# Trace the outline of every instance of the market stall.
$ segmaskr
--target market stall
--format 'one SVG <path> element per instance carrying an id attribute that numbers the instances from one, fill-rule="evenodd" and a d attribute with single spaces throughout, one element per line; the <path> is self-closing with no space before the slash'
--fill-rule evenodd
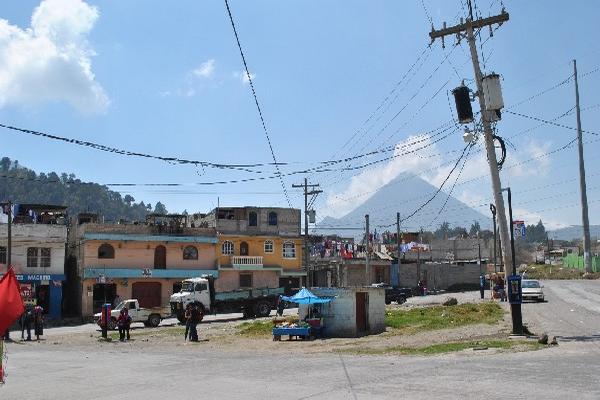
<path id="1" fill-rule="evenodd" d="M 296 322 L 289 322 L 285 321 L 279 323 L 274 327 L 272 332 L 274 341 L 280 341 L 282 336 L 287 335 L 290 340 L 295 337 L 304 340 L 323 336 L 324 327 L 323 320 L 321 316 L 320 305 L 331 302 L 334 298 L 323 298 L 315 295 L 304 287 L 299 292 L 292 296 L 282 296 L 280 300 L 301 305 L 309 305 L 309 311 L 304 319 Z"/>

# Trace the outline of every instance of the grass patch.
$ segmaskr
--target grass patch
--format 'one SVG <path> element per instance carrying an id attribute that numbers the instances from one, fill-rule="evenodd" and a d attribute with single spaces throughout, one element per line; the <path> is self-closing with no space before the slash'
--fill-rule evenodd
<path id="1" fill-rule="evenodd" d="M 270 320 L 266 321 L 258 321 L 244 322 L 238 325 L 238 333 L 243 336 L 257 337 L 258 336 L 266 336 L 271 335 L 273 326 L 273 322 Z"/>
<path id="2" fill-rule="evenodd" d="M 452 306 L 437 306 L 420 308 L 416 308 L 409 310 L 387 310 L 385 318 L 386 326 L 397 329 L 405 333 L 413 333 L 431 330 L 436 330 L 475 324 L 494 324 L 503 318 L 504 310 L 496 303 L 487 302 L 475 304 L 468 303 Z"/>
<path id="3" fill-rule="evenodd" d="M 411 355 L 431 355 L 442 354 L 461 351 L 472 349 L 497 349 L 506 350 L 513 349 L 536 350 L 544 346 L 534 341 L 495 340 L 485 340 L 481 341 L 476 341 L 454 342 L 436 344 L 417 348 L 399 346 L 383 348 L 354 348 L 341 350 L 347 352 L 354 354 L 367 355 L 384 355 L 388 354 Z"/>
<path id="4" fill-rule="evenodd" d="M 535 265 L 530 265 L 523 268 L 519 268 L 519 273 L 526 272 L 526 279 L 560 280 L 577 279 L 582 279 L 584 272 L 577 269 L 565 267 L 561 265 L 553 265 L 537 264 Z"/>

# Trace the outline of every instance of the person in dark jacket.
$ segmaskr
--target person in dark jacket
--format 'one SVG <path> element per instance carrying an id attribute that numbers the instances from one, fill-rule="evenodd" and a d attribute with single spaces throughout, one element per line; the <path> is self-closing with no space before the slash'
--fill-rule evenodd
<path id="1" fill-rule="evenodd" d="M 120 314 L 117 320 L 117 325 L 119 332 L 119 340 L 124 342 L 125 338 L 130 341 L 130 332 L 131 317 L 129 316 L 127 306 L 120 310 Z"/>
<path id="2" fill-rule="evenodd" d="M 277 309 L 277 315 L 282 316 L 283 314 L 283 312 L 287 306 L 287 302 L 282 299 L 282 296 L 279 296 L 278 300 Z"/>
<path id="3" fill-rule="evenodd" d="M 31 306 L 27 306 L 23 315 L 22 316 L 22 338 L 24 338 L 24 332 L 26 329 L 27 333 L 27 337 L 26 340 L 31 342 L 31 329 L 33 321 L 33 312 Z"/>
<path id="4" fill-rule="evenodd" d="M 486 284 L 485 276 L 482 274 L 481 273 L 479 280 L 480 278 L 480 295 L 481 299 L 484 299 L 485 291 L 485 282 Z"/>
<path id="5" fill-rule="evenodd" d="M 186 324 L 185 328 L 184 341 L 187 341 L 189 335 L 191 320 L 191 304 L 186 305 L 185 315 L 184 313 L 185 320 L 185 324 Z"/>
<path id="6" fill-rule="evenodd" d="M 34 308 L 33 313 L 33 318 L 34 330 L 36 337 L 36 338 L 39 342 L 41 336 L 43 335 L 43 325 L 44 321 L 43 312 L 43 308 L 38 305 Z"/>
<path id="7" fill-rule="evenodd" d="M 201 312 L 196 305 L 192 304 L 190 308 L 190 316 L 189 321 L 190 327 L 189 336 L 189 340 L 195 342 L 199 340 L 198 338 L 197 325 L 200 321 L 201 317 Z"/>

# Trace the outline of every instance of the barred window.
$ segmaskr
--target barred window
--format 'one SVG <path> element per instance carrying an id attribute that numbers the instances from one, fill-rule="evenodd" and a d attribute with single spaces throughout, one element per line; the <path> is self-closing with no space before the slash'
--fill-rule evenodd
<path id="1" fill-rule="evenodd" d="M 272 240 L 266 240 L 264 243 L 264 252 L 267 253 L 273 253 L 274 251 L 274 244 Z"/>
<path id="2" fill-rule="evenodd" d="M 40 266 L 43 268 L 49 268 L 51 265 L 51 248 L 41 248 L 40 251 L 41 255 L 40 260 Z"/>
<path id="3" fill-rule="evenodd" d="M 29 247 L 27 250 L 27 267 L 30 268 L 36 268 L 38 265 L 38 248 L 33 247 Z"/>
<path id="4" fill-rule="evenodd" d="M 283 245 L 283 258 L 296 258 L 296 252 L 295 243 L 291 242 L 285 242 Z"/>
<path id="5" fill-rule="evenodd" d="M 186 260 L 198 260 L 198 251 L 196 247 L 189 245 L 191 246 L 186 246 L 183 251 L 183 259 Z"/>
<path id="6" fill-rule="evenodd" d="M 222 254 L 225 255 L 230 255 L 234 254 L 234 246 L 232 242 L 230 241 L 224 241 L 222 245 Z"/>

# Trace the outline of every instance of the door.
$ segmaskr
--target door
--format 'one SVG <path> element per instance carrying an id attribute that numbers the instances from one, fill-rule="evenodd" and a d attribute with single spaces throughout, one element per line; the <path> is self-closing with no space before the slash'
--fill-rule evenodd
<path id="1" fill-rule="evenodd" d="M 368 329 L 367 320 L 367 309 L 368 293 L 362 292 L 356 292 L 356 321 L 357 335 L 362 335 L 366 333 Z"/>
<path id="2" fill-rule="evenodd" d="M 240 247 L 240 256 L 248 256 L 249 254 L 249 247 L 247 242 L 241 242 Z"/>
<path id="3" fill-rule="evenodd" d="M 155 248 L 154 259 L 154 268 L 157 269 L 165 269 L 166 267 L 166 247 L 162 245 L 160 245 Z"/>
<path id="4" fill-rule="evenodd" d="M 116 295 L 116 284 L 93 284 L 93 312 L 100 312 L 103 303 L 110 303 L 112 304 Z"/>
<path id="5" fill-rule="evenodd" d="M 132 298 L 138 300 L 140 307 L 148 308 L 161 306 L 161 283 L 157 282 L 137 282 L 132 284 Z"/>

